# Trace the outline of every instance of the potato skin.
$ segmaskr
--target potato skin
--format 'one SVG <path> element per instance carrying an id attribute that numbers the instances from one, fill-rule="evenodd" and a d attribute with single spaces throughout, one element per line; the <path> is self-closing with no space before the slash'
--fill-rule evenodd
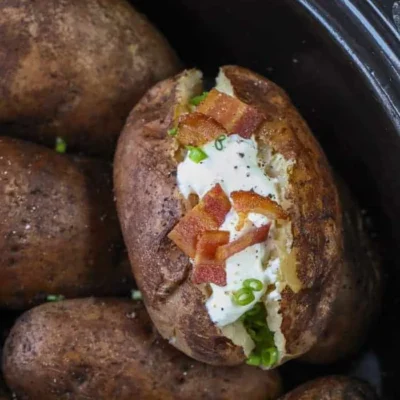
<path id="1" fill-rule="evenodd" d="M 84 158 L 70 158 L 43 147 L 15 139 L 0 137 L 0 237 L 0 307 L 23 309 L 44 301 L 47 294 L 62 294 L 67 297 L 77 297 L 123 293 L 131 287 L 131 272 L 120 264 L 122 241 L 113 199 L 109 166 L 105 163 Z"/>
<path id="2" fill-rule="evenodd" d="M 275 371 L 256 371 L 248 366 L 229 368 L 218 368 L 193 361 L 172 347 L 157 334 L 142 304 L 122 299 L 82 299 L 42 305 L 25 313 L 14 327 L 5 345 L 3 367 L 7 383 L 21 400 L 33 399 L 50 400 L 76 399 L 121 400 L 129 399 L 158 400 L 210 399 L 217 400 L 239 398 L 264 399 L 276 399 L 280 392 L 280 379 Z"/>
<path id="3" fill-rule="evenodd" d="M 166 236 L 186 211 L 185 206 L 180 200 L 176 188 L 176 165 L 171 156 L 171 141 L 166 132 L 173 119 L 180 76 L 155 85 L 133 110 L 120 137 L 114 163 L 114 184 L 122 230 L 138 285 L 142 291 L 150 316 L 164 338 L 176 337 L 175 346 L 193 358 L 210 364 L 233 365 L 243 362 L 245 358 L 242 349 L 235 346 L 211 323 L 205 307 L 203 294 L 190 280 L 190 261 Z M 284 206 L 292 221 L 293 253 L 296 257 L 296 272 L 303 289 L 295 293 L 288 285 L 282 292 L 281 310 L 283 319 L 281 328 L 286 340 L 287 359 L 301 356 L 313 348 L 325 332 L 332 319 L 332 311 L 344 278 L 349 269 L 345 255 L 343 211 L 335 181 L 326 157 L 307 125 L 282 89 L 267 79 L 246 69 L 234 66 L 221 67 L 232 86 L 236 97 L 262 111 L 266 119 L 257 133 L 257 138 L 293 164 Z M 346 330 L 354 320 L 345 318 Z M 335 350 L 332 346 L 329 351 L 332 355 Z M 375 287 L 372 279 L 371 291 Z"/>
<path id="4" fill-rule="evenodd" d="M 378 400 L 378 398 L 370 386 L 367 384 L 358 380 L 340 376 L 331 376 L 317 379 L 306 383 L 300 386 L 291 392 L 280 398 L 279 400 L 312 400 L 316 399 L 321 400 Z"/>
<path id="5" fill-rule="evenodd" d="M 345 247 L 343 264 L 344 270 L 341 279 L 340 288 L 335 300 L 328 325 L 316 344 L 309 352 L 302 357 L 303 361 L 314 363 L 331 363 L 355 353 L 364 343 L 371 324 L 375 321 L 381 306 L 382 283 L 379 265 L 378 251 L 370 239 L 364 226 L 362 216 L 359 208 L 345 184 L 341 180 L 337 179 L 341 199 L 343 206 L 343 234 Z"/>
<path id="6" fill-rule="evenodd" d="M 0 2 L 0 128 L 17 137 L 53 146 L 57 136 L 64 137 L 70 149 L 83 150 L 91 154 L 112 155 L 118 135 L 130 110 L 148 88 L 158 81 L 179 72 L 179 63 L 175 54 L 161 34 L 125 0 L 38 0 L 34 2 L 27 0 L 10 0 Z"/>

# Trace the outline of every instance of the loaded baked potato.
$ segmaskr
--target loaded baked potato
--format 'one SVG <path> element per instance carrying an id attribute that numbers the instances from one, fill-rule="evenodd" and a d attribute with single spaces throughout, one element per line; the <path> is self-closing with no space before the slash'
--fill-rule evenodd
<path id="1" fill-rule="evenodd" d="M 3 368 L 6 381 L 19 399 L 61 400 L 66 399 L 126 400 L 130 399 L 153 400 L 213 399 L 217 400 L 238 398 L 267 400 L 277 398 L 280 393 L 280 379 L 275 371 L 256 371 L 245 365 L 233 368 L 217 368 L 191 360 L 171 346 L 156 333 L 143 306 L 130 300 L 106 299 L 82 299 L 42 305 L 27 312 L 16 323 L 5 345 L 3 360 Z"/>
<path id="2" fill-rule="evenodd" d="M 46 148 L 15 139 L 0 137 L 0 241 L 0 307 L 11 308 L 27 308 L 45 300 L 49 296 L 79 297 L 93 295 L 117 294 L 127 292 L 131 286 L 131 271 L 120 262 L 122 239 L 113 200 L 110 168 L 106 163 L 78 157 L 71 158 Z"/>
<path id="3" fill-rule="evenodd" d="M 5 130 L 8 134 L 53 146 L 57 137 L 62 137 L 67 143 L 69 149 L 77 149 L 96 154 L 112 154 L 117 137 L 131 108 L 151 85 L 178 72 L 179 63 L 175 54 L 161 34 L 125 0 L 54 0 L 50 3 L 46 0 L 13 0 L 0 3 L 0 129 Z"/>
<path id="4" fill-rule="evenodd" d="M 162 336 L 183 352 L 197 360 L 216 365 L 236 365 L 244 362 L 265 368 L 274 367 L 292 358 L 299 357 L 313 350 L 310 360 L 322 362 L 345 356 L 352 344 L 360 340 L 375 313 L 379 286 L 379 274 L 375 263 L 366 257 L 360 272 L 358 255 L 360 243 L 347 244 L 347 239 L 357 227 L 347 223 L 339 193 L 325 155 L 306 124 L 282 89 L 263 77 L 243 68 L 228 65 L 221 68 L 216 87 L 208 93 L 203 93 L 200 71 L 188 70 L 153 87 L 131 112 L 119 141 L 114 163 L 114 182 L 118 211 L 134 274 L 151 318 Z M 333 326 L 338 298 L 346 285 L 359 285 L 359 278 L 363 290 L 346 291 L 346 301 L 352 309 L 362 300 L 364 313 L 356 316 L 343 312 L 340 327 Z M 319 343 L 323 344 L 326 358 L 316 355 Z M 355 338 L 341 335 L 350 330 L 356 332 Z M 327 328 L 332 329 L 326 342 Z"/>
<path id="5" fill-rule="evenodd" d="M 291 392 L 279 399 L 281 400 L 377 400 L 378 398 L 372 389 L 365 383 L 358 380 L 339 376 L 332 376 L 328 377 L 320 378 L 302 385 Z"/>

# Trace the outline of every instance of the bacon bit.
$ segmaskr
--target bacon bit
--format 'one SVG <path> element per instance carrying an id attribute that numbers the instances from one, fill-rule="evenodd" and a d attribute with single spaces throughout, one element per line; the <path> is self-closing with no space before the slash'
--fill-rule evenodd
<path id="1" fill-rule="evenodd" d="M 217 184 L 209 191 L 205 195 L 201 201 L 180 220 L 168 236 L 185 254 L 192 258 L 195 258 L 196 247 L 199 235 L 208 230 L 217 230 L 222 224 L 231 207 L 229 199 L 219 184 Z"/>
<path id="2" fill-rule="evenodd" d="M 185 146 L 191 145 L 192 146 L 200 146 L 217 138 L 222 135 L 227 133 L 226 129 L 213 118 L 197 112 L 183 115 L 179 121 L 177 138 L 180 143 Z"/>
<path id="3" fill-rule="evenodd" d="M 220 261 L 224 261 L 228 258 L 237 253 L 255 244 L 264 242 L 267 239 L 271 225 L 268 224 L 261 227 L 253 229 L 253 230 L 245 234 L 236 240 L 225 245 L 221 246 L 217 249 L 216 256 L 216 260 Z"/>
<path id="4" fill-rule="evenodd" d="M 205 231 L 200 237 L 196 247 L 195 266 L 192 278 L 193 283 L 197 284 L 204 283 L 213 283 L 220 286 L 226 286 L 226 279 L 225 262 L 216 261 L 216 251 L 221 246 L 229 243 L 229 232 L 225 231 Z"/>
<path id="5" fill-rule="evenodd" d="M 233 207 L 239 215 L 239 224 L 244 222 L 243 218 L 245 219 L 250 212 L 261 214 L 266 216 L 271 219 L 289 219 L 287 214 L 278 203 L 268 197 L 265 197 L 251 191 L 236 191 L 231 193 L 231 197 L 233 202 Z"/>
<path id="6" fill-rule="evenodd" d="M 220 92 L 216 89 L 212 89 L 204 101 L 197 107 L 196 111 L 211 117 L 223 126 L 230 133 L 236 133 L 245 138 L 249 138 L 263 121 L 265 119 L 262 113 L 257 110 L 256 108 L 252 107 L 233 97 Z"/>
<path id="7" fill-rule="evenodd" d="M 213 283 L 219 286 L 226 286 L 227 282 L 227 279 L 225 267 L 225 262 L 222 262 L 218 264 L 202 264 L 196 265 L 192 279 L 193 284 L 209 283 Z"/>
<path id="8" fill-rule="evenodd" d="M 220 184 L 216 184 L 210 191 L 208 191 L 199 204 L 202 204 L 205 213 L 213 217 L 218 226 L 217 228 L 222 225 L 225 219 L 226 215 L 231 209 L 231 205 L 230 201 L 228 197 L 223 190 Z"/>
<path id="9" fill-rule="evenodd" d="M 228 231 L 205 231 L 199 238 L 196 248 L 195 264 L 199 263 L 214 263 L 217 249 L 221 246 L 229 243 L 229 238 L 230 236 Z"/>
<path id="10" fill-rule="evenodd" d="M 242 230 L 244 226 L 247 219 L 248 214 L 241 212 L 237 212 L 238 217 L 238 221 L 235 227 L 236 230 L 238 231 Z"/>

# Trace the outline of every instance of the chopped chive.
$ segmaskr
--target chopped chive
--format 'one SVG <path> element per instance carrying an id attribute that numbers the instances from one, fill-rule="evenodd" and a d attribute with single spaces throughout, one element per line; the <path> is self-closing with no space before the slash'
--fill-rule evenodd
<path id="1" fill-rule="evenodd" d="M 247 279 L 243 282 L 243 286 L 246 288 L 248 288 L 254 291 L 261 291 L 263 288 L 263 284 L 260 280 L 256 279 Z"/>
<path id="2" fill-rule="evenodd" d="M 142 295 L 141 291 L 137 290 L 133 290 L 135 289 L 131 290 L 131 298 L 134 300 L 142 300 Z"/>
<path id="3" fill-rule="evenodd" d="M 57 137 L 56 140 L 55 147 L 55 151 L 62 154 L 66 152 L 67 146 L 67 145 L 64 139 L 60 137 Z"/>
<path id="4" fill-rule="evenodd" d="M 250 304 L 253 300 L 254 302 L 255 297 L 252 290 L 248 288 L 242 288 L 236 292 L 233 296 L 233 300 L 237 305 L 244 306 Z"/>
<path id="5" fill-rule="evenodd" d="M 227 135 L 223 134 L 224 135 L 220 135 L 215 141 L 215 147 L 218 151 L 222 151 L 224 147 L 223 148 L 223 143 L 225 139 L 226 141 Z"/>
<path id="6" fill-rule="evenodd" d="M 47 301 L 50 302 L 56 302 L 61 301 L 65 299 L 65 296 L 61 295 L 48 295 L 46 298 Z"/>
<path id="7" fill-rule="evenodd" d="M 259 314 L 263 311 L 263 307 L 262 307 L 261 303 L 256 303 L 255 306 L 244 314 L 245 316 L 250 317 L 255 316 Z"/>
<path id="8" fill-rule="evenodd" d="M 167 131 L 168 135 L 171 136 L 176 136 L 178 131 L 178 128 L 176 127 L 174 128 L 172 128 Z"/>
<path id="9" fill-rule="evenodd" d="M 209 92 L 204 92 L 200 95 L 196 96 L 192 98 L 189 102 L 191 105 L 198 106 L 207 96 Z"/>
<path id="10" fill-rule="evenodd" d="M 253 324 L 256 326 L 261 328 L 265 326 L 265 321 L 263 320 L 255 320 L 254 319 Z"/>
<path id="11" fill-rule="evenodd" d="M 256 366 L 260 366 L 261 362 L 261 356 L 255 353 L 252 353 L 249 357 L 246 362 L 249 365 Z"/>
<path id="12" fill-rule="evenodd" d="M 208 155 L 200 148 L 192 146 L 187 146 L 187 148 L 189 151 L 189 157 L 193 162 L 198 163 L 208 158 Z"/>
<path id="13" fill-rule="evenodd" d="M 254 307 L 242 315 L 241 320 L 248 334 L 255 343 L 255 348 L 248 358 L 247 363 L 250 365 L 267 367 L 271 367 L 277 363 L 279 358 L 279 354 L 274 341 L 274 335 L 268 327 L 267 318 L 267 314 L 265 306 L 262 302 L 257 302 Z M 249 287 L 244 288 L 245 289 L 251 291 L 254 295 L 253 290 Z"/>
<path id="14" fill-rule="evenodd" d="M 261 363 L 263 366 L 270 367 L 272 366 L 277 362 L 278 358 L 278 352 L 276 348 L 277 347 L 272 347 L 264 349 L 261 352 Z"/>

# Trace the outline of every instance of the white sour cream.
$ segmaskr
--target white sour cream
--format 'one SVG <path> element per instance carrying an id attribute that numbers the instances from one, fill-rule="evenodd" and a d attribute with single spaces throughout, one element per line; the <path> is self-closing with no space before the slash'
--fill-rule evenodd
<path id="1" fill-rule="evenodd" d="M 217 182 L 221 185 L 223 189 L 228 196 L 234 191 L 242 190 L 247 191 L 251 190 L 263 196 L 271 195 L 276 196 L 277 192 L 276 187 L 279 183 L 277 179 L 273 179 L 265 175 L 264 171 L 259 167 L 257 153 L 258 153 L 257 142 L 253 139 L 245 139 L 240 136 L 235 134 L 227 137 L 223 144 L 224 149 L 220 151 L 216 149 L 214 141 L 207 144 L 202 147 L 203 151 L 208 155 L 208 158 L 199 163 L 194 162 L 187 156 L 183 162 L 178 165 L 177 176 L 179 189 L 182 195 L 187 198 L 191 193 L 197 193 L 201 199 Z"/>
<path id="2" fill-rule="evenodd" d="M 201 198 L 218 182 L 229 197 L 232 192 L 240 190 L 253 191 L 263 196 L 270 196 L 277 198 L 277 189 L 278 181 L 267 176 L 259 165 L 257 142 L 253 139 L 245 139 L 237 135 L 229 135 L 223 143 L 223 150 L 217 150 L 213 141 L 202 147 L 208 158 L 199 163 L 193 162 L 188 156 L 178 165 L 177 176 L 178 187 L 182 195 L 187 198 L 191 193 L 195 193 Z M 240 316 L 253 307 L 265 293 L 267 286 L 276 282 L 280 261 L 264 265 L 269 250 L 265 242 L 249 247 L 227 259 L 226 263 L 227 285 L 223 287 L 211 284 L 212 294 L 205 304 L 212 321 L 220 328 L 236 322 Z M 247 232 L 253 223 L 257 228 L 270 222 L 264 215 L 249 213 L 248 224 L 240 232 L 235 229 L 238 221 L 238 216 L 232 208 L 219 230 L 230 231 L 230 241 L 234 240 Z M 254 292 L 255 298 L 253 302 L 245 306 L 238 306 L 232 300 L 232 294 L 243 287 L 243 281 L 247 279 L 258 279 L 264 283 L 264 289 L 258 292 Z M 279 292 L 275 292 L 272 297 L 280 296 Z"/>

